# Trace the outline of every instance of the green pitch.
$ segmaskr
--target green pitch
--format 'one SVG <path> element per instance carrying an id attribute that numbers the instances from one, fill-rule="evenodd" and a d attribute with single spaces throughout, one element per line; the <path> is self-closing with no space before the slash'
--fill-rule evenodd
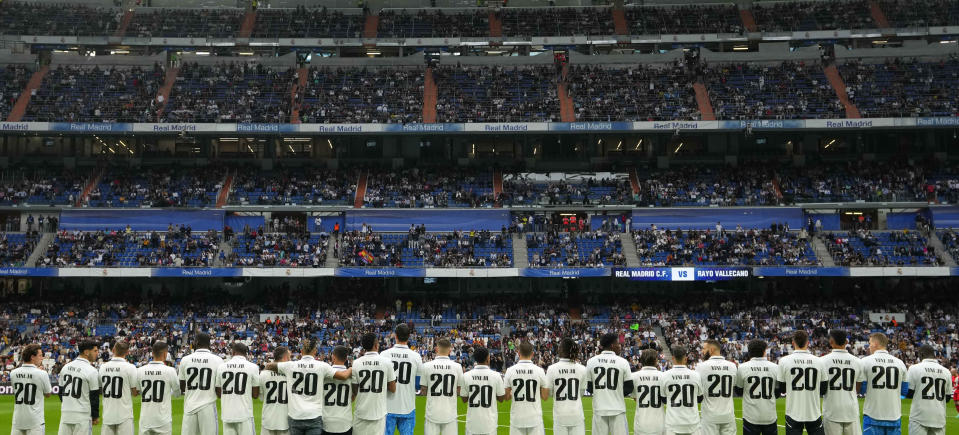
<path id="1" fill-rule="evenodd" d="M 1 396 L 0 401 L 0 435 L 10 433 L 13 408 L 13 396 Z M 59 400 L 55 397 L 46 399 L 46 433 L 56 435 L 59 421 Z M 959 434 L 959 422 L 954 405 L 950 402 L 947 406 L 947 419 L 946 434 Z M 500 435 L 508 435 L 509 409 L 509 402 L 500 404 Z M 175 399 L 173 406 L 174 411 L 173 422 L 174 433 L 178 435 L 182 416 L 182 399 Z M 417 397 L 417 418 L 416 435 L 422 434 L 423 411 L 425 407 L 425 397 Z M 549 433 L 552 426 L 551 402 L 547 401 L 544 405 L 544 417 L 546 428 Z M 908 416 L 909 400 L 903 400 L 903 433 L 906 433 Z M 584 401 L 586 412 L 586 426 L 588 434 L 590 426 L 590 398 L 586 397 Z M 460 403 L 460 433 L 464 433 L 464 425 L 466 408 L 464 403 Z M 258 400 L 255 404 L 256 419 L 259 431 L 261 405 Z M 627 400 L 629 421 L 631 427 L 633 414 L 632 401 Z M 781 425 L 783 419 L 784 401 L 779 399 L 778 404 Z M 736 398 L 737 416 L 741 417 L 740 400 Z M 139 398 L 135 402 L 135 409 L 139 414 Z M 99 435 L 99 427 L 94 427 L 94 434 Z M 779 433 L 783 434 L 785 430 L 781 428 Z"/>

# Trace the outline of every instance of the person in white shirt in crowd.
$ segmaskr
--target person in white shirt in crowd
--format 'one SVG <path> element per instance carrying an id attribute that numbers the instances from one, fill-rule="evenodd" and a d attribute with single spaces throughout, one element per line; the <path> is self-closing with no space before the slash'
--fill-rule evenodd
<path id="1" fill-rule="evenodd" d="M 902 383 L 906 381 L 907 372 L 904 362 L 888 353 L 887 349 L 889 341 L 888 337 L 882 333 L 872 333 L 869 339 L 869 350 L 871 354 L 861 359 L 862 373 L 858 380 L 865 383 L 865 398 L 863 406 L 863 435 L 899 435 L 901 431 L 901 405 Z"/>
<path id="2" fill-rule="evenodd" d="M 44 357 L 41 346 L 34 344 L 30 344 L 24 347 L 20 355 L 21 366 L 13 370 L 10 375 L 14 396 L 14 403 L 11 435 L 45 435 L 44 399 L 52 394 L 52 387 L 48 373 L 40 368 Z"/>
<path id="3" fill-rule="evenodd" d="M 859 358 L 852 355 L 846 350 L 847 342 L 847 335 L 844 330 L 834 329 L 829 331 L 829 341 L 832 351 L 821 358 L 824 372 L 828 385 L 823 398 L 823 417 L 824 431 L 826 435 L 858 435 L 862 434 L 859 414 L 859 401 L 857 395 L 856 380 L 862 378 L 862 369 Z"/>
<path id="4" fill-rule="evenodd" d="M 588 375 L 586 367 L 576 361 L 579 354 L 579 348 L 575 341 L 569 338 L 564 338 L 559 342 L 558 353 L 559 361 L 549 366 L 546 373 L 549 396 L 553 401 L 552 413 L 553 417 L 553 435 L 585 435 L 585 419 L 582 401 L 582 397 L 586 390 L 588 381 Z"/>
<path id="5" fill-rule="evenodd" d="M 153 358 L 151 362 L 139 368 L 137 372 L 137 382 L 141 395 L 139 430 L 139 435 L 173 435 L 172 398 L 181 396 L 182 392 L 179 379 L 176 370 L 167 364 L 169 347 L 167 343 L 162 341 L 158 341 L 153 344 L 152 349 Z"/>
<path id="6" fill-rule="evenodd" d="M 593 413 L 591 433 L 598 435 L 628 435 L 628 422 L 626 416 L 625 397 L 632 395 L 633 385 L 630 377 L 631 369 L 629 363 L 619 355 L 621 348 L 618 335 L 613 333 L 607 333 L 600 338 L 601 353 L 590 358 L 586 364 L 589 382 L 588 389 L 592 390 L 592 398 Z"/>
<path id="7" fill-rule="evenodd" d="M 364 355 L 354 361 L 351 382 L 358 387 L 355 399 L 354 432 L 358 434 L 376 434 L 385 433 L 385 429 L 387 409 L 387 395 L 396 392 L 396 374 L 393 369 L 392 362 L 378 354 L 379 344 L 378 337 L 373 333 L 366 333 L 361 338 L 361 345 L 364 351 Z"/>
<path id="8" fill-rule="evenodd" d="M 330 378 L 341 380 L 349 379 L 352 373 L 351 369 L 335 371 L 330 365 L 315 358 L 318 350 L 317 339 L 311 336 L 303 341 L 301 347 L 301 358 L 297 361 L 270 362 L 266 365 L 266 369 L 286 376 L 289 394 L 288 411 L 288 423 L 290 435 L 322 435 L 323 429 L 324 383 Z"/>
<path id="9" fill-rule="evenodd" d="M 219 366 L 223 363 L 223 359 L 211 352 L 210 347 L 211 338 L 209 334 L 201 332 L 196 334 L 194 342 L 194 352 L 181 360 L 178 369 L 181 390 L 185 394 L 183 416 L 181 426 L 181 435 L 219 435 L 219 418 L 217 412 L 217 398 L 214 388 L 214 377 Z"/>
<path id="10" fill-rule="evenodd" d="M 137 383 L 137 368 L 125 359 L 129 351 L 129 343 L 124 340 L 118 340 L 113 347 L 113 358 L 101 366 L 99 372 L 102 396 L 103 410 L 103 426 L 101 430 L 101 435 L 128 435 L 134 433 L 134 419 L 133 398 L 139 394 Z"/>
<path id="11" fill-rule="evenodd" d="M 663 374 L 658 368 L 659 352 L 653 349 L 644 349 L 640 355 L 641 369 L 632 373 L 631 377 L 635 389 L 633 396 L 636 406 L 633 425 L 635 435 L 662 435 L 665 430 L 665 409 L 661 391 L 661 385 Z"/>
<path id="12" fill-rule="evenodd" d="M 285 435 L 289 434 L 288 409 L 289 394 L 287 378 L 278 372 L 263 369 L 260 373 L 261 390 L 263 403 L 261 413 L 261 435 Z M 273 353 L 273 362 L 280 363 L 290 361 L 291 352 L 284 346 L 278 346 Z"/>
<path id="13" fill-rule="evenodd" d="M 335 378 L 324 384 L 324 407 L 323 411 L 324 429 L 324 435 L 343 435 L 352 433 L 353 421 L 353 387 L 349 379 L 341 380 Z M 349 353 L 349 349 L 343 346 L 336 346 L 331 353 L 332 368 L 337 371 L 342 371 L 347 369 L 346 365 Z"/>
<path id="14" fill-rule="evenodd" d="M 462 401 L 467 404 L 466 425 L 466 435 L 492 435 L 497 433 L 498 427 L 498 404 L 507 399 L 505 384 L 502 375 L 489 367 L 490 359 L 489 351 L 483 347 L 474 347 L 472 356 L 476 365 L 461 378 L 461 384 L 460 393 Z M 495 396 L 496 402 L 492 401 Z"/>
<path id="15" fill-rule="evenodd" d="M 534 347 L 528 342 L 524 341 L 517 346 L 518 362 L 507 369 L 505 376 L 506 392 L 507 400 L 511 400 L 509 426 L 510 424 L 510 435 L 544 435 L 545 431 L 542 412 L 542 400 L 549 395 L 545 371 L 540 367 L 532 362 Z"/>
<path id="16" fill-rule="evenodd" d="M 661 397 L 667 406 L 665 414 L 665 435 L 701 435 L 699 405 L 703 400 L 703 393 L 701 375 L 687 367 L 688 350 L 683 346 L 675 345 L 671 349 L 674 361 L 673 367 L 663 374 L 660 387 Z"/>
<path id="17" fill-rule="evenodd" d="M 434 360 L 423 365 L 422 376 L 425 381 L 421 387 L 422 394 L 426 396 L 424 430 L 424 435 L 454 435 L 458 434 L 457 409 L 457 398 L 460 394 L 459 392 L 461 380 L 464 372 L 460 364 L 450 359 L 452 344 L 447 338 L 437 339 L 435 348 L 436 356 Z"/>
<path id="18" fill-rule="evenodd" d="M 73 361 L 64 366 L 59 372 L 59 396 L 62 402 L 58 435 L 89 435 L 92 431 L 92 426 L 99 424 L 100 416 L 100 390 L 99 375 L 92 363 L 97 360 L 98 350 L 98 344 L 89 340 L 82 340 L 78 346 L 79 356 Z"/>
<path id="19" fill-rule="evenodd" d="M 810 435 L 824 435 L 824 430 L 822 421 L 821 404 L 821 394 L 829 387 L 823 371 L 821 360 L 808 351 L 808 334 L 803 330 L 798 330 L 793 334 L 792 343 L 794 352 L 781 358 L 779 363 L 780 371 L 780 382 L 785 384 L 786 400 L 785 415 L 786 435 L 801 435 L 804 429 Z"/>
<path id="20" fill-rule="evenodd" d="M 759 339 L 750 341 L 747 348 L 749 360 L 739 365 L 737 372 L 737 384 L 736 393 L 742 397 L 743 435 L 778 435 L 776 399 L 784 394 L 784 386 L 780 381 L 779 367 L 766 358 L 767 343 Z"/>
<path id="21" fill-rule="evenodd" d="M 950 372 L 937 361 L 935 349 L 931 345 L 925 344 L 919 348 L 920 362 L 911 366 L 907 372 L 907 381 L 909 385 L 907 397 L 912 399 L 910 409 L 908 434 L 913 435 L 945 435 L 946 416 L 945 411 L 946 404 L 951 398 L 950 390 L 952 378 Z"/>
<path id="22" fill-rule="evenodd" d="M 221 401 L 223 409 L 222 415 L 224 435 L 244 435 L 256 432 L 253 409 L 253 400 L 258 398 L 260 393 L 259 366 L 247 360 L 249 349 L 247 345 L 241 342 L 236 342 L 231 345 L 232 358 L 219 366 L 216 373 L 215 384 L 216 392 Z"/>
<path id="23" fill-rule="evenodd" d="M 721 344 L 715 340 L 704 340 L 702 347 L 702 355 L 708 358 L 696 366 L 696 370 L 700 375 L 703 381 L 704 399 L 702 406 L 702 435 L 735 435 L 737 431 L 733 397 L 737 368 L 735 364 L 724 359 L 721 352 Z"/>
<path id="24" fill-rule="evenodd" d="M 392 361 L 393 367 L 397 377 L 396 392 L 388 395 L 387 400 L 388 411 L 385 432 L 392 435 L 397 429 L 401 435 L 413 435 L 416 418 L 416 398 L 418 382 L 423 363 L 421 355 L 409 348 L 410 327 L 404 323 L 395 326 L 394 335 L 396 342 L 393 347 L 383 352 L 383 356 Z M 398 298 L 397 302 L 398 312 L 402 303 Z"/>

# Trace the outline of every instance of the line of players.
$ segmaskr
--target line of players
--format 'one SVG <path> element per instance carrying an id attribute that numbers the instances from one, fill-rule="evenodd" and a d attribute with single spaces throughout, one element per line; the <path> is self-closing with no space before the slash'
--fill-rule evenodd
<path id="1" fill-rule="evenodd" d="M 758 339 L 748 344 L 749 360 L 738 366 L 722 357 L 718 341 L 704 341 L 703 354 L 709 358 L 688 369 L 686 348 L 673 346 L 673 368 L 663 373 L 657 368 L 658 352 L 648 349 L 641 354 L 642 369 L 632 373 L 615 334 L 604 335 L 600 341 L 602 352 L 590 358 L 584 366 L 576 362 L 579 347 L 571 338 L 559 342 L 559 361 L 545 370 L 533 363 L 533 346 L 526 342 L 518 346 L 519 361 L 502 375 L 489 368 L 489 352 L 479 346 L 472 351 L 475 367 L 467 372 L 449 357 L 452 347 L 448 339 L 437 340 L 435 360 L 426 363 L 408 346 L 409 328 L 400 324 L 395 331 L 396 345 L 379 355 L 376 334 L 365 334 L 360 340 L 365 353 L 346 368 L 349 350 L 339 345 L 331 354 L 332 365 L 318 360 L 315 339 L 302 344 L 300 360 L 290 361 L 290 351 L 282 347 L 275 350 L 274 359 L 263 371 L 245 358 L 249 350 L 242 342 L 232 345 L 232 357 L 226 362 L 209 351 L 210 336 L 198 333 L 193 353 L 183 358 L 178 371 L 169 366 L 167 344 L 155 342 L 152 361 L 138 369 L 124 360 L 129 345 L 117 341 L 113 359 L 94 369 L 98 346 L 90 340 L 79 344 L 80 356 L 60 372 L 61 419 L 58 434 L 88 435 L 99 420 L 100 396 L 103 402 L 103 434 L 134 434 L 132 396 L 141 396 L 139 434 L 173 434 L 171 398 L 185 393 L 182 435 L 217 434 L 221 422 L 224 434 L 256 434 L 252 402 L 263 394 L 261 434 L 391 434 L 412 435 L 415 424 L 415 397 L 418 391 L 426 396 L 424 434 L 458 434 L 457 397 L 467 404 L 466 434 L 496 434 L 499 426 L 497 402 L 510 401 L 510 434 L 544 435 L 542 400 L 553 399 L 553 434 L 585 435 L 584 395 L 592 395 L 592 434 L 629 435 L 625 397 L 633 397 L 637 409 L 632 426 L 635 434 L 678 434 L 733 435 L 737 433 L 733 397 L 743 396 L 743 434 L 777 434 L 776 398 L 786 396 L 785 425 L 787 434 L 899 435 L 902 385 L 907 382 L 911 404 L 909 434 L 945 434 L 945 403 L 951 398 L 951 374 L 937 362 L 932 346 L 920 347 L 921 362 L 907 370 L 903 362 L 887 353 L 888 340 L 882 333 L 870 336 L 871 355 L 860 359 L 846 352 L 846 333 L 830 330 L 832 352 L 820 358 L 809 354 L 807 333 L 797 330 L 792 339 L 794 352 L 782 358 L 778 365 L 765 359 L 766 343 Z M 48 375 L 38 367 L 43 355 L 39 346 L 30 344 L 23 352 L 23 364 L 12 373 L 15 396 L 13 435 L 44 434 L 43 396 L 52 392 Z M 860 427 L 858 393 L 865 393 L 864 416 Z M 223 418 L 217 415 L 216 398 L 222 400 Z"/>

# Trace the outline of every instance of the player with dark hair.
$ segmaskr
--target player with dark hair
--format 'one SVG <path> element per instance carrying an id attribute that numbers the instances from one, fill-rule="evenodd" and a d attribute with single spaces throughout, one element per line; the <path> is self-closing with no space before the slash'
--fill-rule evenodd
<path id="1" fill-rule="evenodd" d="M 44 397 L 49 397 L 52 391 L 52 387 L 48 373 L 41 369 L 43 358 L 42 348 L 37 344 L 29 344 L 24 347 L 20 355 L 21 365 L 12 371 L 10 375 L 14 393 L 14 404 L 11 435 L 45 435 Z"/>
<path id="2" fill-rule="evenodd" d="M 355 401 L 354 431 L 358 434 L 380 434 L 385 433 L 385 428 L 387 409 L 387 395 L 396 392 L 396 374 L 393 369 L 392 362 L 378 354 L 379 340 L 375 333 L 365 333 L 361 338 L 361 344 L 364 354 L 354 362 L 351 382 L 357 386 Z"/>
<path id="3" fill-rule="evenodd" d="M 261 435 L 285 435 L 289 432 L 288 413 L 288 403 L 289 399 L 287 377 L 277 372 L 263 369 L 260 373 L 261 389 L 263 400 L 261 415 Z M 291 354 L 290 349 L 282 345 L 273 350 L 273 363 L 289 362 Z"/>
<path id="4" fill-rule="evenodd" d="M 119 340 L 114 343 L 112 359 L 103 364 L 99 370 L 103 407 L 103 426 L 101 430 L 101 435 L 121 435 L 134 433 L 134 411 L 132 398 L 138 395 L 137 382 L 137 368 L 125 359 L 129 351 L 129 343 L 123 340 Z"/>
<path id="5" fill-rule="evenodd" d="M 663 400 L 661 396 L 661 385 L 663 373 L 658 369 L 659 353 L 653 349 L 644 349 L 640 355 L 641 369 L 631 374 L 631 379 L 635 388 L 633 396 L 636 404 L 633 426 L 635 435 L 660 435 L 665 431 L 664 422 L 665 417 Z"/>
<path id="6" fill-rule="evenodd" d="M 287 407 L 288 411 L 289 431 L 290 435 L 321 435 L 323 431 L 324 383 L 330 378 L 342 380 L 349 379 L 352 373 L 352 369 L 340 370 L 335 370 L 328 363 L 316 360 L 318 350 L 316 337 L 311 336 L 301 342 L 301 358 L 297 361 L 275 361 L 267 364 L 265 368 L 286 376 L 289 394 Z"/>
<path id="7" fill-rule="evenodd" d="M 859 402 L 857 396 L 856 380 L 862 377 L 862 368 L 859 359 L 846 351 L 847 335 L 844 330 L 834 329 L 829 331 L 829 341 L 832 351 L 821 358 L 824 372 L 828 385 L 823 398 L 823 415 L 824 431 L 826 435 L 861 435 L 859 412 Z"/>
<path id="8" fill-rule="evenodd" d="M 547 381 L 546 385 L 553 400 L 553 435 L 585 435 L 585 419 L 582 402 L 582 397 L 586 390 L 588 379 L 586 367 L 576 362 L 579 352 L 578 345 L 571 338 L 564 338 L 559 342 L 558 351 L 559 361 L 549 366 L 546 372 Z"/>
<path id="9" fill-rule="evenodd" d="M 423 393 L 426 397 L 426 406 L 424 422 L 424 435 L 456 435 L 458 431 L 457 424 L 457 402 L 463 370 L 460 364 L 450 359 L 452 344 L 448 339 L 442 338 L 436 341 L 435 350 L 435 359 L 423 365 L 422 375 L 426 382 L 421 388 Z"/>
<path id="10" fill-rule="evenodd" d="M 387 405 L 386 434 L 393 435 L 395 431 L 399 429 L 400 435 L 413 435 L 416 417 L 415 402 L 422 365 L 422 357 L 416 352 L 409 348 L 410 328 L 407 324 L 401 323 L 394 328 L 394 337 L 396 341 L 393 347 L 383 352 L 383 356 L 391 361 L 397 378 L 396 387 L 396 393 L 387 396 Z"/>
<path id="11" fill-rule="evenodd" d="M 631 369 L 628 361 L 619 356 L 621 349 L 618 334 L 608 333 L 601 336 L 600 343 L 602 352 L 588 360 L 586 365 L 589 382 L 588 388 L 592 391 L 592 403 L 593 413 L 591 433 L 597 435 L 628 435 L 628 424 L 626 416 L 625 397 L 630 396 L 633 390 L 633 384 L 630 378 Z"/>
<path id="12" fill-rule="evenodd" d="M 798 330 L 793 334 L 792 341 L 794 352 L 780 359 L 780 382 L 785 384 L 786 398 L 785 416 L 786 430 L 786 435 L 801 435 L 804 429 L 809 435 L 824 435 L 824 430 L 822 421 L 821 402 L 821 395 L 828 386 L 827 380 L 823 371 L 821 359 L 808 352 L 808 334 L 802 330 Z"/>
<path id="13" fill-rule="evenodd" d="M 247 345 L 241 342 L 236 342 L 231 345 L 232 358 L 217 368 L 215 380 L 216 395 L 220 397 L 223 409 L 222 415 L 224 435 L 245 435 L 256 431 L 253 408 L 253 400 L 259 398 L 260 388 L 259 369 L 257 365 L 247 360 L 249 350 Z"/>
<path id="14" fill-rule="evenodd" d="M 696 370 L 700 375 L 704 382 L 705 397 L 702 406 L 702 435 L 736 435 L 737 429 L 733 396 L 733 389 L 736 378 L 737 368 L 735 364 L 724 359 L 721 352 L 721 344 L 717 341 L 712 339 L 703 341 L 702 350 L 702 355 L 708 358 L 697 365 Z"/>
<path id="15" fill-rule="evenodd" d="M 223 363 L 223 359 L 210 351 L 211 343 L 211 338 L 209 334 L 201 332 L 195 334 L 193 346 L 194 352 L 181 360 L 178 369 L 181 390 L 184 394 L 184 407 L 181 428 L 181 435 L 219 435 L 219 420 L 217 410 L 217 397 L 214 387 L 214 377 L 219 366 Z"/>
<path id="16" fill-rule="evenodd" d="M 483 347 L 475 347 L 472 356 L 476 364 L 473 369 L 463 375 L 461 383 L 460 393 L 462 401 L 468 405 L 465 428 L 467 434 L 493 434 L 497 432 L 498 426 L 498 411 L 497 402 L 503 402 L 506 398 L 505 384 L 501 374 L 490 369 L 489 365 L 490 359 L 489 351 Z"/>
<path id="17" fill-rule="evenodd" d="M 139 435 L 173 435 L 172 399 L 181 395 L 180 383 L 176 370 L 167 365 L 168 353 L 169 348 L 166 342 L 158 341 L 152 345 L 152 361 L 138 369 L 137 376 L 139 389 L 141 393 L 141 400 L 139 426 Z"/>
<path id="18" fill-rule="evenodd" d="M 528 342 L 524 341 L 517 346 L 518 362 L 507 369 L 505 379 L 507 400 L 511 400 L 509 427 L 512 435 L 542 435 L 545 431 L 542 412 L 542 400 L 549 395 L 545 371 L 540 367 L 533 363 L 534 347 Z"/>
<path id="19" fill-rule="evenodd" d="M 59 396 L 62 402 L 58 435 L 89 435 L 92 431 L 92 426 L 99 424 L 100 410 L 100 383 L 98 371 L 91 364 L 97 360 L 98 352 L 98 344 L 90 340 L 82 340 L 78 346 L 79 356 L 61 369 L 59 380 Z"/>
<path id="20" fill-rule="evenodd" d="M 907 373 L 907 381 L 909 385 L 907 397 L 912 399 L 909 417 L 909 435 L 945 435 L 945 426 L 946 422 L 945 405 L 952 398 L 948 389 L 951 379 L 949 371 L 938 362 L 935 349 L 927 343 L 920 347 L 918 351 L 920 362 L 911 366 Z"/>
<path id="21" fill-rule="evenodd" d="M 687 367 L 688 350 L 684 347 L 677 345 L 670 348 L 674 361 L 673 367 L 662 375 L 660 387 L 660 396 L 667 406 L 665 414 L 665 428 L 667 434 L 693 434 L 698 433 L 700 424 L 700 414 L 697 405 L 703 401 L 703 394 L 701 376 L 696 372 Z"/>
<path id="22" fill-rule="evenodd" d="M 767 345 L 765 341 L 756 339 L 749 342 L 747 346 L 749 360 L 739 365 L 737 372 L 737 394 L 742 395 L 743 435 L 778 435 L 776 398 L 784 394 L 784 385 L 782 385 L 778 366 L 766 358 Z"/>
<path id="23" fill-rule="evenodd" d="M 859 380 L 865 383 L 865 397 L 863 407 L 863 434 L 868 435 L 898 435 L 901 431 L 901 398 L 902 384 L 905 380 L 907 374 L 905 365 L 901 360 L 889 354 L 887 350 L 889 339 L 884 333 L 872 333 L 869 339 L 869 350 L 871 354 L 861 359 L 862 369 L 862 375 Z"/>
<path id="24" fill-rule="evenodd" d="M 353 393 L 350 379 L 342 380 L 333 379 L 324 384 L 324 397 L 325 401 L 323 414 L 324 422 L 324 435 L 351 435 L 353 424 L 352 397 Z M 336 346 L 331 353 L 332 366 L 334 370 L 345 370 L 349 353 L 349 349 L 343 346 Z"/>

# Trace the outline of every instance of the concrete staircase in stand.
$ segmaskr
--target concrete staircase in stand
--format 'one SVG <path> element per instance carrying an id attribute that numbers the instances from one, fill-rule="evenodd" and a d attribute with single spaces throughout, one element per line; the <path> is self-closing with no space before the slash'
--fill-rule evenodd
<path id="1" fill-rule="evenodd" d="M 518 233 L 513 240 L 513 257 L 514 267 L 519 268 L 529 268 L 528 248 L 524 234 Z"/>

